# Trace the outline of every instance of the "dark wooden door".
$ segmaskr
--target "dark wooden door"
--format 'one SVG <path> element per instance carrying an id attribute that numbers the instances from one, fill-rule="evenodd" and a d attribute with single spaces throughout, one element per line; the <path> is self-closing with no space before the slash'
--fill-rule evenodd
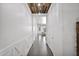
<path id="1" fill-rule="evenodd" d="M 76 23 L 76 27 L 77 39 L 77 56 L 79 56 L 79 22 Z"/>

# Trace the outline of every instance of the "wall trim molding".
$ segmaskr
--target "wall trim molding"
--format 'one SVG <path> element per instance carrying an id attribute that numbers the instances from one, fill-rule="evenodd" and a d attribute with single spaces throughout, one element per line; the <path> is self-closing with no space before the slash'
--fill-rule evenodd
<path id="1" fill-rule="evenodd" d="M 23 41 L 26 43 L 24 44 L 28 44 L 24 41 L 28 41 L 26 40 L 30 38 L 33 39 L 32 37 L 24 37 L 24 38 L 18 41 L 16 41 L 16 42 L 11 44 L 4 48 L 0 50 L 0 56 L 4 56 L 6 54 L 2 54 L 6 52 L 7 53 L 8 53 L 7 50 L 8 50 L 12 51 L 10 50 L 16 48 L 15 45 L 17 45 L 17 44 L 22 42 Z M 27 51 L 22 55 L 27 56 L 28 53 L 30 48 L 31 48 L 32 44 L 33 44 L 34 40 L 33 41 L 30 45 L 29 43 L 29 48 L 28 46 Z M 13 54 L 12 56 L 14 56 Z M 26 50 L 26 49 L 25 48 L 25 50 Z M 13 53 L 14 53 L 14 52 L 13 51 Z"/>

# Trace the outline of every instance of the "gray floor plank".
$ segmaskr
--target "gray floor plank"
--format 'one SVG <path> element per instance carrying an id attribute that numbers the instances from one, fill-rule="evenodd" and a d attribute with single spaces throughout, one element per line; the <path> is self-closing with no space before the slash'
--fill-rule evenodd
<path id="1" fill-rule="evenodd" d="M 38 40 L 40 39 L 36 39 L 34 43 L 29 51 L 29 52 L 27 56 L 53 56 L 53 53 L 52 52 L 46 43 L 46 41 L 47 40 L 43 39 Z"/>

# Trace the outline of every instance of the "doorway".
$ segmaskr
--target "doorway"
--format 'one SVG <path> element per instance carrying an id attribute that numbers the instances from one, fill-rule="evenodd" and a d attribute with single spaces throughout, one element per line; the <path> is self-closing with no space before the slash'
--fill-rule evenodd
<path id="1" fill-rule="evenodd" d="M 35 26 L 36 30 L 35 28 L 36 31 L 33 32 L 36 32 L 35 40 L 33 44 L 28 53 L 28 56 L 53 56 L 53 54 L 51 50 L 47 44 L 46 39 L 46 15 L 34 15 L 33 21 L 35 21 L 34 24 L 35 22 Z"/>
<path id="2" fill-rule="evenodd" d="M 79 22 L 76 22 L 76 30 L 77 38 L 76 36 L 77 40 L 76 39 L 77 44 L 76 50 L 77 52 L 77 56 L 79 56 Z"/>

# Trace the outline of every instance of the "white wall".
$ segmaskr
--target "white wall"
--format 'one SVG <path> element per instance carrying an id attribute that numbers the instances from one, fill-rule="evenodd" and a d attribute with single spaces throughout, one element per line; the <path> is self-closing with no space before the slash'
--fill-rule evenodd
<path id="1" fill-rule="evenodd" d="M 9 3 L 11 4 L 6 3 L 8 4 L 0 4 L 0 51 L 2 51 L 6 49 L 8 47 L 12 45 L 25 39 L 26 41 L 26 46 L 25 44 L 26 50 L 28 49 L 30 44 L 32 44 L 33 40 L 32 37 L 32 16 L 29 8 L 26 3 L 26 7 L 25 4 L 19 4 L 21 3 L 17 4 L 11 3 L 13 4 Z"/>
<path id="2" fill-rule="evenodd" d="M 48 40 L 48 44 L 52 50 L 55 56 L 56 55 L 66 55 L 64 56 L 76 55 L 76 20 L 79 16 L 79 12 L 78 14 L 79 10 L 79 4 L 52 4 L 52 6 L 49 11 L 48 14 L 48 19 L 47 17 L 48 22 L 47 29 L 48 27 L 47 31 L 49 31 L 47 33 L 48 37 L 47 35 Z"/>
<path id="3" fill-rule="evenodd" d="M 60 9 L 59 8 L 59 4 L 52 4 L 48 12 L 47 21 L 47 42 L 54 55 L 57 55 L 55 56 L 59 55 L 63 55 L 62 50 L 63 50 L 62 47 L 62 38 L 63 40 L 62 35 L 62 19 L 60 17 L 61 15 L 59 13 Z"/>
<path id="4" fill-rule="evenodd" d="M 63 48 L 64 54 L 65 55 L 76 55 L 76 21 L 79 16 L 79 4 L 62 4 L 63 9 L 63 13 L 62 17 L 64 21 L 63 20 L 64 29 L 64 33 L 63 46 L 64 50 Z"/>

